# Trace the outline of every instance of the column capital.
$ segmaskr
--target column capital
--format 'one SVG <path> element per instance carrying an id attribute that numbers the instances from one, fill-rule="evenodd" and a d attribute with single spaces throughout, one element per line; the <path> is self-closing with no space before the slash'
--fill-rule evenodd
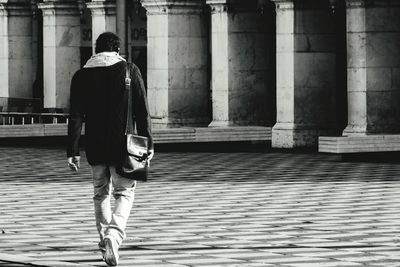
<path id="1" fill-rule="evenodd" d="M 81 13 L 81 3 L 77 1 L 73 2 L 52 2 L 46 1 L 48 2 L 38 3 L 38 8 L 42 10 L 43 14 L 43 16 L 60 15 L 80 15 Z"/>
<path id="2" fill-rule="evenodd" d="M 7 10 L 5 6 L 6 5 L 1 2 L 0 3 L 0 16 L 7 16 Z"/>
<path id="3" fill-rule="evenodd" d="M 369 0 L 346 0 L 346 4 L 347 8 L 354 8 L 363 7 L 367 4 L 365 3 Z"/>
<path id="4" fill-rule="evenodd" d="M 245 12 L 254 12 L 260 10 L 264 10 L 265 6 L 266 6 L 268 1 L 266 0 L 249 0 L 245 1 L 239 0 L 206 0 L 206 4 L 210 6 L 211 8 L 212 13 L 219 13 L 228 11 L 232 11 L 232 13 Z"/>
<path id="5" fill-rule="evenodd" d="M 147 10 L 147 14 L 198 14 L 203 12 L 204 5 L 206 4 L 204 0 L 197 1 L 199 0 L 175 1 L 177 0 L 142 0 L 141 2 L 142 6 Z"/>
<path id="6" fill-rule="evenodd" d="M 38 14 L 38 4 L 37 0 L 31 0 L 30 3 L 33 17 L 35 17 L 36 18 Z"/>
<path id="7" fill-rule="evenodd" d="M 207 0 L 206 3 L 208 5 L 211 7 L 211 12 L 214 13 L 220 13 L 227 12 L 228 8 L 228 5 L 227 0 Z"/>
<path id="8" fill-rule="evenodd" d="M 275 4 L 276 10 L 293 10 L 295 5 L 294 2 L 294 0 L 270 0 Z"/>
<path id="9" fill-rule="evenodd" d="M 9 16 L 28 16 L 32 15 L 32 11 L 30 2 L 29 1 L 21 2 L 8 2 L 0 1 L 0 13 L 3 13 L 2 16 L 3 15 L 7 14 Z M 3 12 L 8 12 L 6 13 Z"/>
<path id="10" fill-rule="evenodd" d="M 396 0 L 346 0 L 346 4 L 347 8 L 360 8 L 372 6 L 379 6 L 383 7 L 388 6 L 398 6 L 400 5 L 400 1 Z"/>
<path id="11" fill-rule="evenodd" d="M 86 7 L 90 10 L 92 15 L 115 15 L 116 13 L 116 5 L 115 1 L 91 1 L 93 2 L 88 2 L 86 3 Z"/>

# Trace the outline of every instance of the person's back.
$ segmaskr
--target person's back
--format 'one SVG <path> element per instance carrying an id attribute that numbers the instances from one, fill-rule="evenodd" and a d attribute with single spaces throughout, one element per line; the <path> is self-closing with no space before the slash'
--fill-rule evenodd
<path id="1" fill-rule="evenodd" d="M 71 169 L 78 170 L 80 166 L 79 143 L 83 121 L 85 121 L 85 147 L 87 160 L 91 166 L 93 175 L 96 226 L 100 237 L 99 247 L 107 264 L 113 266 L 117 265 L 119 257 L 118 250 L 125 236 L 125 229 L 133 202 L 136 185 L 136 181 L 120 176 L 116 170 L 121 164 L 122 156 L 126 149 L 125 138 L 128 107 L 128 96 L 131 95 L 133 104 L 130 116 L 132 117 L 139 135 L 148 137 L 150 149 L 147 161 L 152 159 L 154 152 L 151 133 L 151 122 L 147 104 L 146 94 L 142 78 L 139 70 L 134 64 L 130 64 L 129 71 L 131 80 L 129 90 L 126 87 L 125 80 L 128 64 L 118 53 L 119 49 L 119 39 L 114 33 L 102 33 L 96 41 L 96 54 L 89 59 L 83 69 L 77 71 L 73 77 L 71 83 L 70 114 L 68 126 L 68 144 L 67 151 L 68 163 Z M 111 210 L 110 196 L 112 192 L 115 199 L 115 209 Z"/>
<path id="2" fill-rule="evenodd" d="M 126 63 L 121 61 L 113 65 L 87 68 L 79 70 L 73 79 L 76 83 L 77 93 L 81 101 L 80 105 L 85 117 L 85 129 L 87 157 L 90 164 L 109 164 L 118 163 L 120 159 L 120 149 L 123 144 L 126 119 L 126 105 L 127 95 L 124 82 Z"/>

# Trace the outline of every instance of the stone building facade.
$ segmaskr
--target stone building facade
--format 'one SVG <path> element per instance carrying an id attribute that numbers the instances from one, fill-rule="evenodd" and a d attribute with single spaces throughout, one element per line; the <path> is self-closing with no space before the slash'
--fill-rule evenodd
<path id="1" fill-rule="evenodd" d="M 100 32 L 113 31 L 121 37 L 123 45 L 121 53 L 140 67 L 147 82 L 149 104 L 155 127 L 180 127 L 263 126 L 272 127 L 272 147 L 289 148 L 317 145 L 318 135 L 355 136 L 400 133 L 400 1 L 396 0 L 90 0 L 0 0 L 0 98 L 40 98 L 45 109 L 68 109 L 70 80 L 74 72 L 81 67 L 93 51 L 93 44 Z"/>

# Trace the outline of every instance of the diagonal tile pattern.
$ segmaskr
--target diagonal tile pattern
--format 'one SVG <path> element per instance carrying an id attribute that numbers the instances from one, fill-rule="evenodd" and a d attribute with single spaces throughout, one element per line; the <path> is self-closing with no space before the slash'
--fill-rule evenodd
<path id="1" fill-rule="evenodd" d="M 121 261 L 119 266 L 164 266 L 168 267 L 197 266 L 298 266 L 400 266 L 400 176 L 400 165 L 395 163 L 349 162 L 340 161 L 338 156 L 319 154 L 278 153 L 274 152 L 234 153 L 158 153 L 152 163 L 151 181 L 140 183 L 136 192 L 136 199 L 128 229 L 128 236 L 121 249 Z M 0 198 L 0 266 L 52 266 L 105 266 L 97 249 L 97 238 L 93 217 L 92 190 L 90 169 L 84 159 L 81 172 L 77 175 L 69 172 L 65 162 L 65 152 L 58 148 L 25 148 L 3 147 L 0 151 L 0 184 L 2 191 Z"/>

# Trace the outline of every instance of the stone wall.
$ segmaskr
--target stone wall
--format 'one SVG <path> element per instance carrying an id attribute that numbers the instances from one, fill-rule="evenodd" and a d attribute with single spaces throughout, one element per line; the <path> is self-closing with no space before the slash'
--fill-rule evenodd
<path id="1" fill-rule="evenodd" d="M 234 9 L 229 17 L 230 22 L 228 29 L 229 41 L 228 43 L 230 76 L 229 77 L 230 90 L 229 99 L 229 120 L 232 125 L 257 125 L 272 126 L 275 122 L 275 89 L 275 37 L 274 16 L 272 7 L 265 8 L 263 13 L 255 8 L 257 6 L 253 4 L 254 8 L 248 10 Z"/>
<path id="2" fill-rule="evenodd" d="M 217 1 L 211 0 L 206 2 L 210 5 L 212 12 L 211 24 L 212 62 L 212 105 L 213 120 L 210 126 L 243 125 L 268 125 L 272 126 L 275 121 L 275 20 L 272 4 L 258 5 L 258 1 Z"/>
<path id="3" fill-rule="evenodd" d="M 148 93 L 150 112 L 161 119 L 154 119 L 155 127 L 194 126 L 206 126 L 209 122 L 209 96 L 208 55 L 207 18 L 204 12 L 204 4 L 200 1 L 188 1 L 184 3 L 174 4 L 174 1 L 165 1 L 164 5 L 160 2 L 155 4 L 155 1 L 143 1 L 143 6 L 147 9 L 148 55 L 147 67 Z"/>
<path id="4" fill-rule="evenodd" d="M 17 2 L 11 1 L 6 4 L 1 4 L 0 11 L 0 60 L 1 64 L 0 71 L 0 91 L 1 96 L 10 97 L 32 97 L 33 72 L 32 53 L 32 22 L 33 22 L 31 9 L 29 1 L 21 1 Z"/>
<path id="5" fill-rule="evenodd" d="M 343 135 L 361 135 L 379 133 L 400 133 L 400 49 L 400 3 L 394 0 L 382 1 L 374 1 L 348 0 L 347 12 L 348 64 L 348 81 L 349 123 Z"/>
<path id="6" fill-rule="evenodd" d="M 289 148 L 301 146 L 315 146 L 319 135 L 332 134 L 336 128 L 336 77 L 336 40 L 335 15 L 328 0 L 320 1 L 286 1 L 276 0 L 277 18 L 277 122 L 273 128 L 272 143 L 273 147 L 285 147 Z"/>

